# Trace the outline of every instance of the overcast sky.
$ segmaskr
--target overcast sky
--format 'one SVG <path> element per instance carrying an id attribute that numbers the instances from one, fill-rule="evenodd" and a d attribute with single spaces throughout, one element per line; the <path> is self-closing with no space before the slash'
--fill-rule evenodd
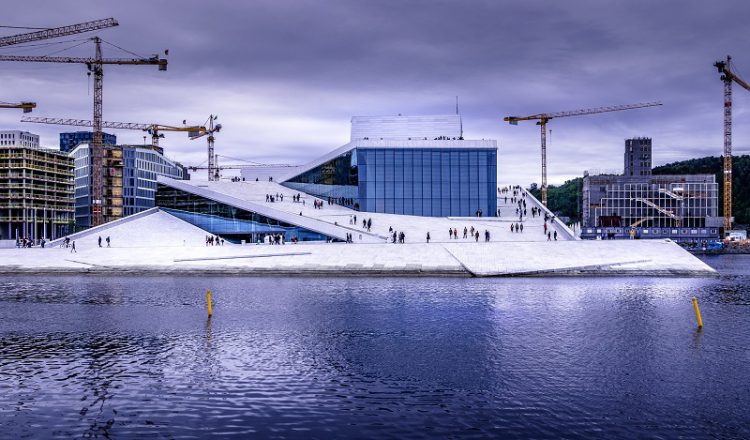
<path id="1" fill-rule="evenodd" d="M 458 94 L 466 139 L 498 139 L 499 181 L 525 184 L 540 181 L 539 129 L 532 121 L 509 127 L 501 117 L 661 100 L 662 107 L 555 120 L 549 123 L 548 171 L 550 183 L 558 183 L 589 170 L 621 170 L 624 138 L 639 136 L 653 137 L 655 164 L 722 153 L 723 101 L 722 84 L 712 62 L 733 54 L 737 71 L 750 80 L 750 26 L 750 1 L 540 1 L 398 0 L 254 1 L 106 2 L 100 1 L 18 1 L 3 10 L 0 25 L 54 27 L 113 16 L 121 26 L 97 32 L 104 40 L 138 54 L 149 55 L 169 49 L 169 71 L 159 73 L 154 66 L 107 66 L 104 81 L 104 120 L 180 125 L 183 119 L 200 125 L 213 112 L 224 127 L 215 140 L 221 163 L 240 163 L 236 158 L 265 163 L 302 163 L 348 142 L 351 115 L 426 114 L 453 114 Z M 84 65 L 5 63 L 0 68 L 0 101 L 36 101 L 39 107 L 31 115 L 92 119 L 91 85 Z M 162 142 L 168 156 L 193 166 L 206 160 L 206 139 L 190 141 L 181 133 L 168 134 Z M 735 85 L 734 144 L 736 155 L 750 151 L 750 94 Z M 1 110 L 0 128 L 28 130 L 40 134 L 44 146 L 58 146 L 58 134 L 66 127 L 20 124 L 20 110 Z M 47 55 L 79 43 L 75 42 L 28 48 L 0 48 L 0 54 Z M 119 143 L 143 143 L 143 132 L 117 131 Z M 93 44 L 87 43 L 56 55 L 93 56 Z M 103 55 L 111 57 L 130 56 L 107 44 Z M 1 36 L 25 31 L 0 28 Z M 62 40 L 81 40 L 81 35 Z"/>

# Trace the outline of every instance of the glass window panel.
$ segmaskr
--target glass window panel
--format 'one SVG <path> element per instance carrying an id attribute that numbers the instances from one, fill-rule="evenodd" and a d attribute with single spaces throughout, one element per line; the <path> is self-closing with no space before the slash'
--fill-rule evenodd
<path id="1" fill-rule="evenodd" d="M 406 215 L 414 215 L 414 203 L 413 199 L 409 198 L 405 198 L 404 200 L 403 198 L 403 214 Z"/>
<path id="2" fill-rule="evenodd" d="M 425 181 L 427 182 L 423 182 L 422 188 L 423 190 L 422 195 L 423 199 L 428 199 L 432 197 L 432 183 L 429 181 Z"/>
<path id="3" fill-rule="evenodd" d="M 394 196 L 397 198 L 403 198 L 404 196 L 404 182 L 394 182 L 393 187 L 394 185 Z"/>
<path id="4" fill-rule="evenodd" d="M 396 198 L 395 201 L 395 213 L 398 214 L 404 214 L 404 199 L 402 198 Z"/>
<path id="5" fill-rule="evenodd" d="M 414 194 L 413 195 L 414 190 L 413 192 L 414 183 L 409 181 L 410 182 L 404 182 L 403 187 L 403 197 L 408 198 L 412 198 Z M 421 182 L 420 185 L 421 187 Z"/>
<path id="6" fill-rule="evenodd" d="M 395 213 L 395 206 L 394 199 L 392 198 L 388 198 L 386 199 L 385 200 L 385 213 Z"/>
<path id="7" fill-rule="evenodd" d="M 430 209 L 429 199 L 413 199 L 413 211 L 414 215 L 426 215 L 424 210 L 429 213 Z"/>
<path id="8" fill-rule="evenodd" d="M 431 201 L 431 215 L 434 216 L 442 216 L 441 205 L 441 200 L 438 198 L 432 198 Z"/>

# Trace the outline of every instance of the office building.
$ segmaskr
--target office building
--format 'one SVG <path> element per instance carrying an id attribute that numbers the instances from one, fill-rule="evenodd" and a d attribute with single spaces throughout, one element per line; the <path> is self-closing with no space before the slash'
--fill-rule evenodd
<path id="1" fill-rule="evenodd" d="M 39 136 L 30 132 L 15 130 L 0 130 L 0 147 L 5 146 L 23 147 L 36 148 L 40 148 L 39 140 Z"/>
<path id="2" fill-rule="evenodd" d="M 156 177 L 161 175 L 177 179 L 184 179 L 188 174 L 183 166 L 165 157 L 161 149 L 150 146 L 107 146 L 104 150 L 103 164 L 102 221 L 106 223 L 153 207 L 156 189 Z M 75 159 L 75 210 L 76 228 L 90 228 L 93 205 L 91 186 L 91 167 L 90 144 L 86 143 L 78 146 L 70 154 Z"/>
<path id="3" fill-rule="evenodd" d="M 626 139 L 625 150 L 624 175 L 603 174 L 597 175 L 584 173 L 582 200 L 582 238 L 668 238 L 682 242 L 691 242 L 718 239 L 723 218 L 718 217 L 718 185 L 713 174 L 685 175 L 652 175 L 651 164 L 651 139 L 645 138 Z"/>
<path id="4" fill-rule="evenodd" d="M 93 133 L 89 131 L 79 131 L 75 132 L 70 132 L 60 133 L 60 151 L 68 153 L 75 149 L 80 144 L 93 142 Z M 103 144 L 111 146 L 116 145 L 117 141 L 115 134 L 103 133 Z"/>
<path id="5" fill-rule="evenodd" d="M 179 163 L 165 157 L 161 148 L 148 146 L 130 145 L 122 147 L 124 163 L 123 172 L 123 215 L 128 216 L 155 206 L 155 197 L 157 186 L 157 176 L 163 176 L 179 180 L 188 179 L 189 175 L 186 168 Z"/>
<path id="6" fill-rule="evenodd" d="M 1 131 L 0 136 L 0 240 L 12 240 L 27 238 L 38 242 L 42 239 L 51 240 L 64 235 L 71 231 L 73 220 L 73 159 L 55 150 L 39 148 L 39 136 L 30 133 L 18 131 Z"/>

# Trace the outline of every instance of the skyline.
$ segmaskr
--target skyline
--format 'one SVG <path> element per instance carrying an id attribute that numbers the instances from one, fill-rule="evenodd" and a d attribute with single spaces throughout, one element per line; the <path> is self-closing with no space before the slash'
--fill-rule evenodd
<path id="1" fill-rule="evenodd" d="M 624 138 L 651 137 L 654 143 L 654 165 L 722 153 L 723 101 L 722 85 L 713 63 L 731 53 L 740 76 L 750 70 L 750 56 L 744 58 L 740 49 L 750 42 L 742 18 L 750 7 L 738 1 L 712 5 L 663 2 L 654 6 L 645 1 L 589 6 L 581 2 L 552 5 L 536 2 L 495 4 L 480 2 L 381 2 L 374 4 L 335 1 L 322 4 L 255 2 L 251 5 L 218 2 L 209 10 L 197 10 L 198 3 L 175 10 L 165 5 L 149 6 L 151 21 L 144 20 L 141 7 L 80 2 L 75 10 L 52 1 L 13 7 L 0 22 L 4 26 L 54 27 L 113 16 L 121 26 L 100 32 L 65 38 L 71 44 L 0 49 L 0 54 L 50 54 L 94 35 L 138 54 L 149 55 L 169 49 L 169 70 L 161 73 L 154 67 L 105 67 L 104 88 L 104 120 L 163 124 L 202 123 L 210 113 L 218 114 L 224 130 L 215 137 L 217 154 L 266 163 L 303 163 L 348 142 L 350 116 L 397 114 L 451 114 L 458 95 L 466 139 L 498 139 L 498 182 L 524 184 L 539 183 L 539 130 L 531 121 L 510 127 L 502 117 L 658 100 L 662 107 L 551 121 L 548 159 L 550 184 L 559 184 L 588 170 L 621 170 Z M 37 101 L 33 116 L 91 119 L 91 81 L 86 79 L 85 66 L 2 62 L 0 101 Z M 190 166 L 206 160 L 206 139 L 191 141 L 176 132 L 160 142 L 168 156 Z M 750 152 L 750 130 L 744 122 L 750 113 L 750 94 L 735 86 L 733 144 L 736 155 Z M 58 146 L 57 133 L 81 128 L 19 123 L 20 111 L 4 110 L 0 115 L 0 128 L 38 132 L 43 146 Z M 143 132 L 114 130 L 120 143 L 143 143 Z M 86 44 L 61 54 L 92 56 L 94 45 Z M 128 56 L 114 47 L 104 45 L 105 56 Z M 11 35 L 24 30 L 0 28 L 0 35 Z"/>

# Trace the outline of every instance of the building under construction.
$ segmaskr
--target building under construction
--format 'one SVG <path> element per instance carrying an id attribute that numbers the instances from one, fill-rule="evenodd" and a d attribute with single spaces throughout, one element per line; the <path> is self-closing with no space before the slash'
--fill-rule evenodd
<path id="1" fill-rule="evenodd" d="M 161 148 L 150 145 L 121 145 L 115 146 L 105 145 L 103 160 L 104 167 L 101 212 L 105 223 L 154 207 L 157 184 L 157 175 L 179 180 L 188 178 L 187 169 L 180 164 L 165 157 Z M 76 229 L 83 229 L 93 226 L 92 215 L 95 208 L 92 187 L 92 165 L 91 144 L 84 142 L 71 151 L 70 155 L 75 161 L 75 217 Z"/>
<path id="2" fill-rule="evenodd" d="M 38 136 L 27 132 L 13 131 L 0 131 L 0 158 L 0 240 L 11 240 L 26 238 L 36 241 L 43 239 L 55 239 L 68 233 L 73 223 L 73 159 L 56 150 L 44 149 L 38 146 Z"/>
<path id="3" fill-rule="evenodd" d="M 682 242 L 690 242 L 719 239 L 723 220 L 718 214 L 718 185 L 713 174 L 683 175 L 652 175 L 651 139 L 647 138 L 626 139 L 623 175 L 604 174 L 596 175 L 588 172 L 584 173 L 582 199 L 582 224 L 581 237 L 585 239 L 608 238 L 668 238 Z"/>

